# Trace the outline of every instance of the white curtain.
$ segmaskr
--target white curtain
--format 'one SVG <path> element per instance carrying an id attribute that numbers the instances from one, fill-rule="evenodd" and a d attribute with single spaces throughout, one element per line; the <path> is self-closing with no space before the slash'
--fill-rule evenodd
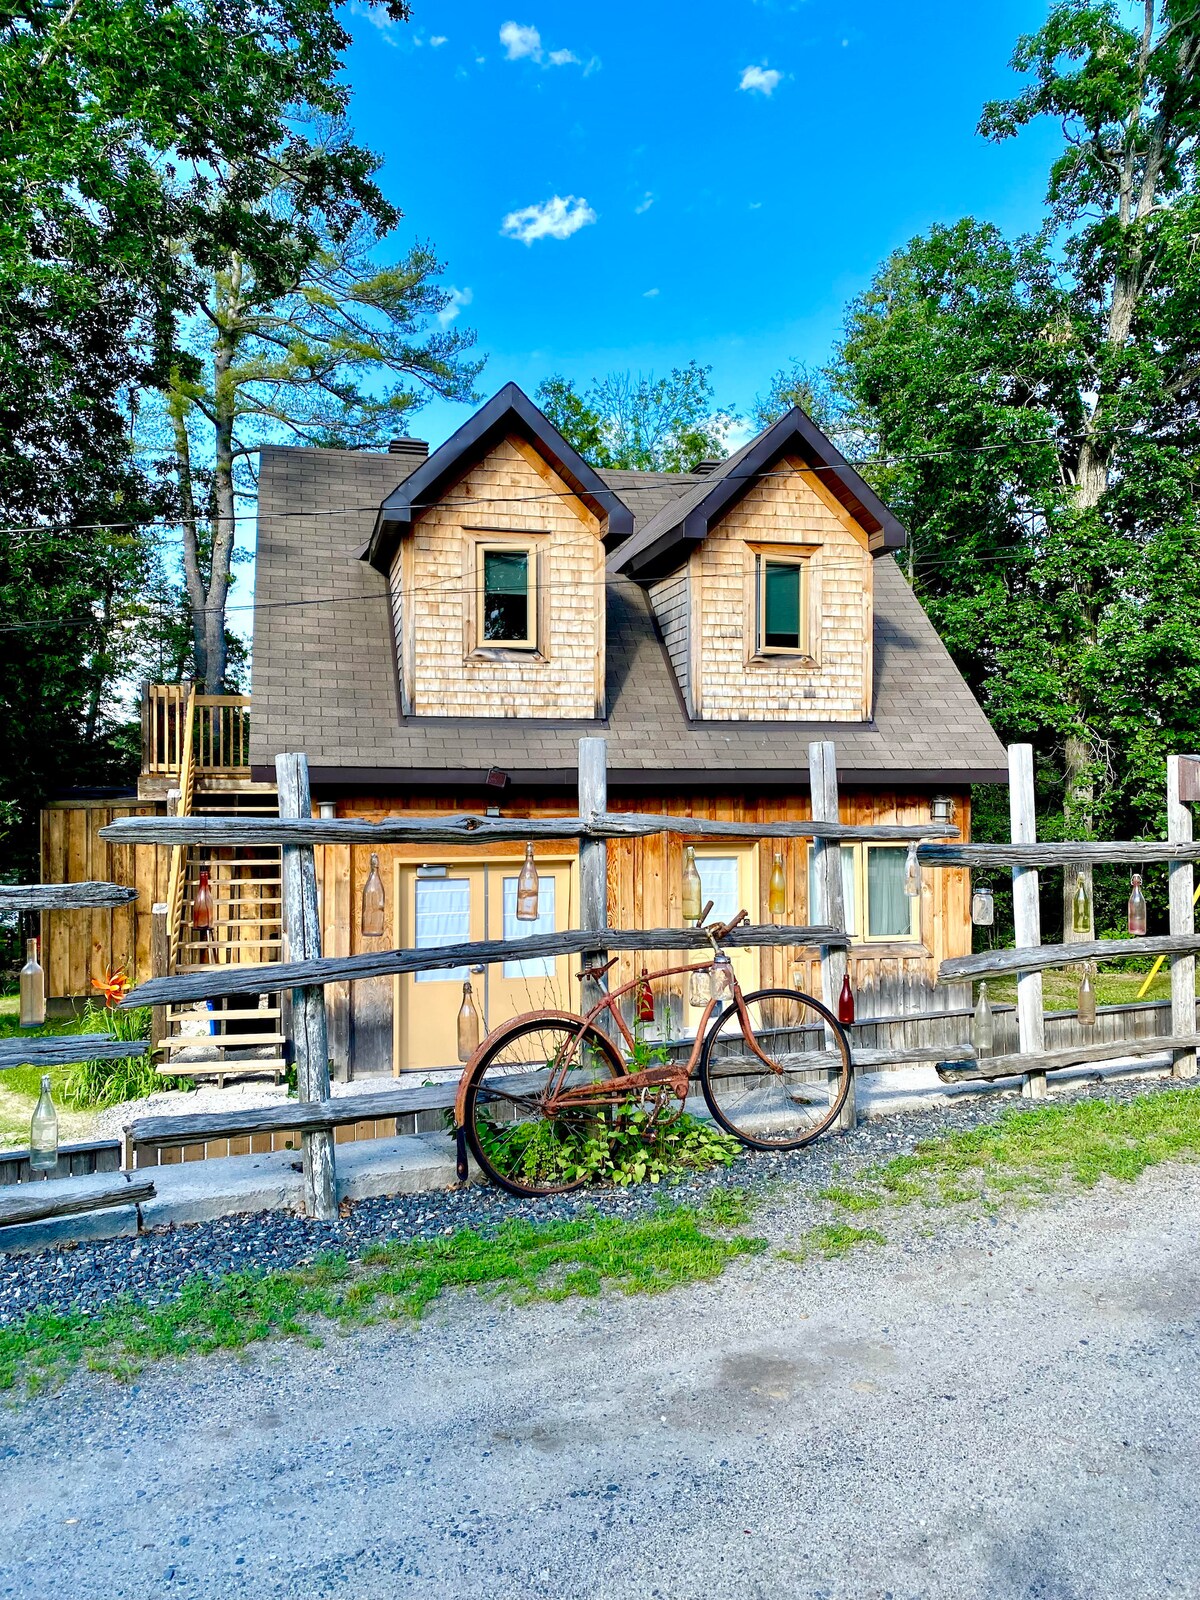
<path id="1" fill-rule="evenodd" d="M 538 890 L 538 917 L 532 921 L 520 921 L 516 916 L 518 878 L 506 876 L 503 880 L 503 937 L 508 940 L 555 932 L 555 878 L 545 873 L 539 875 Z M 549 978 L 554 976 L 555 962 L 553 957 L 547 956 L 522 960 L 508 960 L 503 963 L 503 977 L 508 978 Z"/>
<path id="2" fill-rule="evenodd" d="M 873 938 L 907 938 L 911 937 L 914 899 L 905 894 L 904 881 L 906 852 L 904 848 L 884 848 L 871 846 L 867 848 L 867 889 L 869 936 Z"/>
<path id="3" fill-rule="evenodd" d="M 427 879 L 418 877 L 415 882 L 415 946 L 420 949 L 433 949 L 464 942 L 470 938 L 470 881 L 466 879 Z M 436 981 L 461 983 L 467 981 L 470 975 L 468 966 L 417 972 L 414 976 L 417 983 Z"/>
<path id="4" fill-rule="evenodd" d="M 852 936 L 857 936 L 856 864 L 854 847 L 843 845 L 840 852 L 841 858 L 844 910 L 846 922 L 846 931 Z M 815 851 L 810 847 L 808 853 L 809 915 L 811 924 L 820 925 L 821 913 L 816 881 L 815 862 Z"/>

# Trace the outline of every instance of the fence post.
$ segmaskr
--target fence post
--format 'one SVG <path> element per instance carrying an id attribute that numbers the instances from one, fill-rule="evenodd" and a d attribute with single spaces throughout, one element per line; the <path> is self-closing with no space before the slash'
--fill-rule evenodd
<path id="1" fill-rule="evenodd" d="M 1013 844 L 1036 842 L 1036 821 L 1033 752 L 1031 744 L 1009 746 L 1009 775 L 1011 836 Z M 1024 1054 L 1045 1054 L 1045 1034 L 1042 974 L 1038 972 L 1017 974 L 1017 1005 L 1020 1051 Z M 1039 876 L 1036 868 L 1014 867 L 1012 871 L 1016 947 L 1030 947 L 1041 944 L 1039 892 Z M 1045 1072 L 1030 1072 L 1024 1076 L 1022 1094 L 1028 1098 L 1039 1099 L 1047 1096 L 1047 1082 Z"/>
<path id="2" fill-rule="evenodd" d="M 814 873 L 818 902 L 813 922 L 844 931 L 847 926 L 844 899 L 840 841 L 813 839 Z M 808 745 L 812 820 L 823 822 L 840 821 L 835 746 L 832 741 L 815 741 Z M 845 950 L 822 946 L 820 950 L 822 997 L 827 1007 L 836 1014 L 843 981 L 848 969 L 848 958 Z M 853 1069 L 849 1089 L 838 1123 L 839 1128 L 854 1128 L 857 1124 L 856 1085 Z"/>
<path id="3" fill-rule="evenodd" d="M 167 977 L 170 969 L 170 950 L 169 905 L 164 902 L 157 902 L 152 905 L 151 918 L 150 949 L 151 977 Z M 166 1038 L 169 1031 L 169 1008 L 163 1004 L 152 1008 L 151 1021 L 151 1047 Z"/>
<path id="4" fill-rule="evenodd" d="M 607 928 L 608 849 L 606 840 L 581 839 L 579 849 L 580 907 L 580 928 L 584 931 Z M 602 737 L 583 737 L 578 742 L 578 810 L 580 818 L 586 821 L 607 810 L 607 740 Z M 581 988 L 581 1007 L 585 1013 L 602 998 L 607 989 L 606 981 L 583 978 Z M 602 965 L 608 958 L 606 950 L 588 950 L 579 957 L 581 967 Z M 601 1021 L 601 1027 L 609 1022 L 606 1015 Z"/>
<path id="5" fill-rule="evenodd" d="M 284 922 L 291 960 L 319 959 L 321 947 L 313 846 L 283 845 L 281 853 Z M 297 1072 L 298 1097 L 302 1101 L 323 1101 L 330 1097 L 327 1029 L 323 986 L 315 985 L 292 989 L 291 1028 Z M 302 1134 L 306 1214 L 326 1221 L 336 1219 L 337 1211 L 333 1131 L 321 1130 Z M 313 813 L 306 755 L 281 753 L 276 759 L 279 816 L 284 819 L 309 818 Z"/>
<path id="6" fill-rule="evenodd" d="M 1171 991 L 1171 1031 L 1175 1036 L 1196 1032 L 1196 962 L 1193 953 L 1170 957 Z M 1169 930 L 1172 935 L 1191 936 L 1194 932 L 1193 867 L 1191 862 L 1172 862 L 1169 868 Z M 1168 841 L 1172 843 L 1189 843 L 1193 836 L 1193 819 L 1188 806 L 1181 797 L 1181 757 L 1172 754 L 1167 760 L 1167 819 Z M 1195 1049 L 1173 1051 L 1173 1076 L 1179 1080 L 1196 1076 L 1197 1064 Z"/>

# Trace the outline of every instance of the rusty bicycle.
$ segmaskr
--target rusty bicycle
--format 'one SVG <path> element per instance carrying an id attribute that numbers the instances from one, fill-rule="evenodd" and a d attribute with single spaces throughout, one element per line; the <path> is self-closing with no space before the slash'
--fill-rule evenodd
<path id="1" fill-rule="evenodd" d="M 717 1126 L 756 1150 L 793 1150 L 811 1143 L 835 1123 L 851 1085 L 852 1057 L 844 1028 L 824 1003 L 798 990 L 770 987 L 744 993 L 722 942 L 749 916 L 744 909 L 730 922 L 704 928 L 712 945 L 712 958 L 644 975 L 606 994 L 584 1014 L 550 1008 L 518 1016 L 487 1035 L 464 1068 L 455 1105 L 461 1169 L 465 1176 L 464 1139 L 483 1172 L 500 1187 L 519 1196 L 551 1195 L 582 1187 L 587 1177 L 564 1177 L 564 1153 L 584 1142 L 599 1120 L 619 1118 L 635 1106 L 659 1116 L 685 1101 L 697 1064 L 703 1097 Z M 622 1013 L 620 1000 L 676 976 L 708 973 L 710 992 L 686 1056 L 680 1044 L 658 1043 L 650 1053 Z M 584 969 L 579 978 L 602 979 L 616 958 L 602 966 Z M 702 928 L 712 904 L 699 917 Z"/>

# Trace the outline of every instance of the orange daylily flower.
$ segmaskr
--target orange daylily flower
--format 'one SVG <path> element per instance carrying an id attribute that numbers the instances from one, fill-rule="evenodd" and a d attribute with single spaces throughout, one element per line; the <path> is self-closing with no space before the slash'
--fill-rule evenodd
<path id="1" fill-rule="evenodd" d="M 123 969 L 118 968 L 115 972 L 109 970 L 103 979 L 92 979 L 92 987 L 104 995 L 106 1005 L 111 1008 L 115 1007 L 125 998 L 132 986 L 131 981 Z"/>

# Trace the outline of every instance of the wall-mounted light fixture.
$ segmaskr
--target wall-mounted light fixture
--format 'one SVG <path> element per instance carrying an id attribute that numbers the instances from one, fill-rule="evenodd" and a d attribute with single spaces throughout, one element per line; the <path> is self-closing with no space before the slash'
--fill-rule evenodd
<path id="1" fill-rule="evenodd" d="M 954 818 L 955 806 L 953 798 L 945 794 L 937 794 L 932 797 L 930 804 L 930 811 L 931 821 L 938 824 L 951 824 Z"/>

